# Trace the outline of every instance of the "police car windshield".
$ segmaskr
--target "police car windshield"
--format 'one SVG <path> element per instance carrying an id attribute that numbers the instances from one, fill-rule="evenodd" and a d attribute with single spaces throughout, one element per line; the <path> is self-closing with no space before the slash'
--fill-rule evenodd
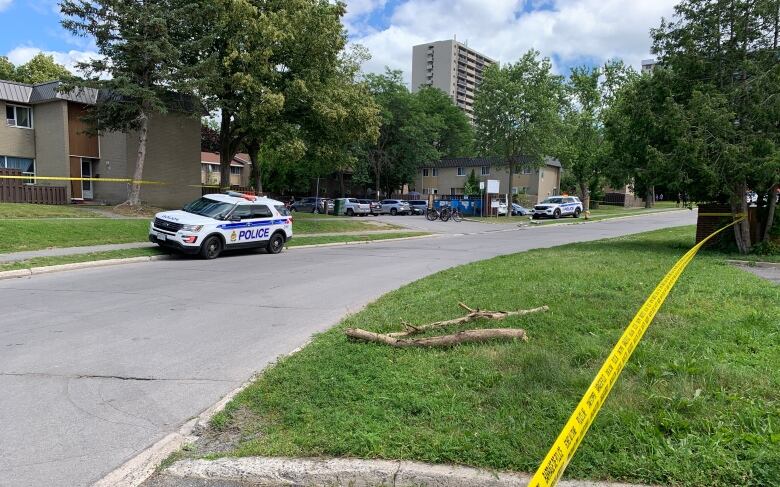
<path id="1" fill-rule="evenodd" d="M 188 204 L 183 209 L 183 211 L 203 216 L 217 219 L 222 218 L 235 206 L 231 203 L 221 202 L 208 198 L 203 197 Z"/>
<path id="2" fill-rule="evenodd" d="M 563 201 L 563 199 L 559 197 L 555 198 L 546 198 L 542 203 L 561 204 Z"/>

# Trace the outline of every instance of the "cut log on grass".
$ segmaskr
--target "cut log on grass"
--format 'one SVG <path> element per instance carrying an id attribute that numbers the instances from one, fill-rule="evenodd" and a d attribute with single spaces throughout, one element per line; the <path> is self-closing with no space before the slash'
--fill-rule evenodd
<path id="1" fill-rule="evenodd" d="M 525 341 L 529 340 L 525 330 L 505 328 L 495 329 L 467 330 L 448 335 L 420 338 L 399 338 L 385 334 L 381 334 L 354 328 L 350 328 L 345 331 L 347 336 L 356 339 L 371 342 L 380 343 L 395 347 L 446 347 L 464 343 L 475 343 L 488 341 L 496 339 L 519 339 Z"/>
<path id="2" fill-rule="evenodd" d="M 404 323 L 406 330 L 401 332 L 393 332 L 386 335 L 398 338 L 421 333 L 433 329 L 446 327 L 474 321 L 478 319 L 483 319 L 502 320 L 511 316 L 521 316 L 533 313 L 549 311 L 549 307 L 545 305 L 540 307 L 530 309 L 514 311 L 490 311 L 477 309 L 473 309 L 462 303 L 458 305 L 469 312 L 466 316 L 454 319 L 436 322 L 426 325 L 415 326 L 408 323 Z"/>

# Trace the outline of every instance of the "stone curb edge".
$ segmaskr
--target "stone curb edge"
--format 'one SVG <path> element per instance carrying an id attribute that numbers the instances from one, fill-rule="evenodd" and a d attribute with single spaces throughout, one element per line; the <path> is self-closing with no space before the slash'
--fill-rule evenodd
<path id="1" fill-rule="evenodd" d="M 111 266 L 124 264 L 154 261 L 172 259 L 167 255 L 157 255 L 155 256 L 144 256 L 124 258 L 89 261 L 28 268 L 0 272 L 0 280 L 13 278 L 28 277 L 34 275 L 68 271 L 80 269 Z"/>
<path id="2" fill-rule="evenodd" d="M 155 256 L 144 256 L 114 259 L 109 259 L 35 267 L 23 269 L 4 271 L 0 271 L 0 280 L 16 278 L 29 277 L 35 275 L 90 268 L 102 267 L 126 264 L 164 260 L 171 260 L 176 258 L 168 255 L 157 255 Z M 438 234 L 429 234 L 407 237 L 381 239 L 362 241 L 336 242 L 323 244 L 317 244 L 296 246 L 287 248 L 289 250 L 324 247 L 329 247 L 349 245 L 360 245 L 383 242 L 428 238 L 436 236 Z"/>
<path id="3" fill-rule="evenodd" d="M 199 432 L 208 427 L 208 423 L 214 415 L 222 411 L 233 398 L 250 385 L 261 375 L 265 369 L 272 366 L 281 359 L 294 355 L 308 345 L 312 341 L 310 340 L 288 353 L 281 355 L 247 380 L 197 416 L 186 421 L 178 430 L 167 435 L 94 483 L 91 487 L 137 487 L 153 475 L 164 460 L 187 444 L 192 443 L 199 438 Z"/>
<path id="4" fill-rule="evenodd" d="M 306 485 L 418 487 L 512 487 L 527 486 L 531 476 L 521 473 L 499 472 L 455 465 L 434 465 L 411 461 L 369 460 L 346 458 L 296 458 L 274 457 L 245 457 L 241 458 L 222 458 L 215 460 L 179 460 L 162 472 L 163 477 L 237 483 L 260 486 L 291 486 Z M 557 484 L 562 487 L 641 487 L 631 484 L 574 480 L 562 480 Z"/>

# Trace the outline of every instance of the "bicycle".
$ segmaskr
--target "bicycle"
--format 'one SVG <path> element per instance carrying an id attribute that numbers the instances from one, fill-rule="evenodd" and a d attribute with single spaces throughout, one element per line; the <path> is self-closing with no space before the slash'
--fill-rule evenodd
<path id="1" fill-rule="evenodd" d="M 426 215 L 426 219 L 430 221 L 434 221 L 438 219 L 440 216 L 440 212 L 434 208 L 428 208 L 425 215 Z"/>
<path id="2" fill-rule="evenodd" d="M 462 214 L 458 208 L 453 209 L 452 207 L 447 207 L 442 209 L 439 216 L 440 220 L 445 222 L 452 218 L 456 222 L 462 222 L 463 218 Z"/>

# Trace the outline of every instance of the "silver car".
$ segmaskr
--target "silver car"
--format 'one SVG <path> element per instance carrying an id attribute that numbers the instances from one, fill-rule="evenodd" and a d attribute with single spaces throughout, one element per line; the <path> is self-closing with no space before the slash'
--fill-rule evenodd
<path id="1" fill-rule="evenodd" d="M 411 214 L 412 210 L 408 202 L 400 200 L 394 199 L 388 199 L 380 201 L 381 207 L 380 214 L 386 214 L 395 215 L 399 214 L 404 215 Z"/>
<path id="2" fill-rule="evenodd" d="M 357 215 L 364 216 L 370 214 L 370 204 L 366 203 L 361 203 L 358 199 L 352 198 L 342 198 L 338 200 L 340 200 L 342 205 L 344 209 L 344 213 L 349 216 L 353 216 Z"/>

